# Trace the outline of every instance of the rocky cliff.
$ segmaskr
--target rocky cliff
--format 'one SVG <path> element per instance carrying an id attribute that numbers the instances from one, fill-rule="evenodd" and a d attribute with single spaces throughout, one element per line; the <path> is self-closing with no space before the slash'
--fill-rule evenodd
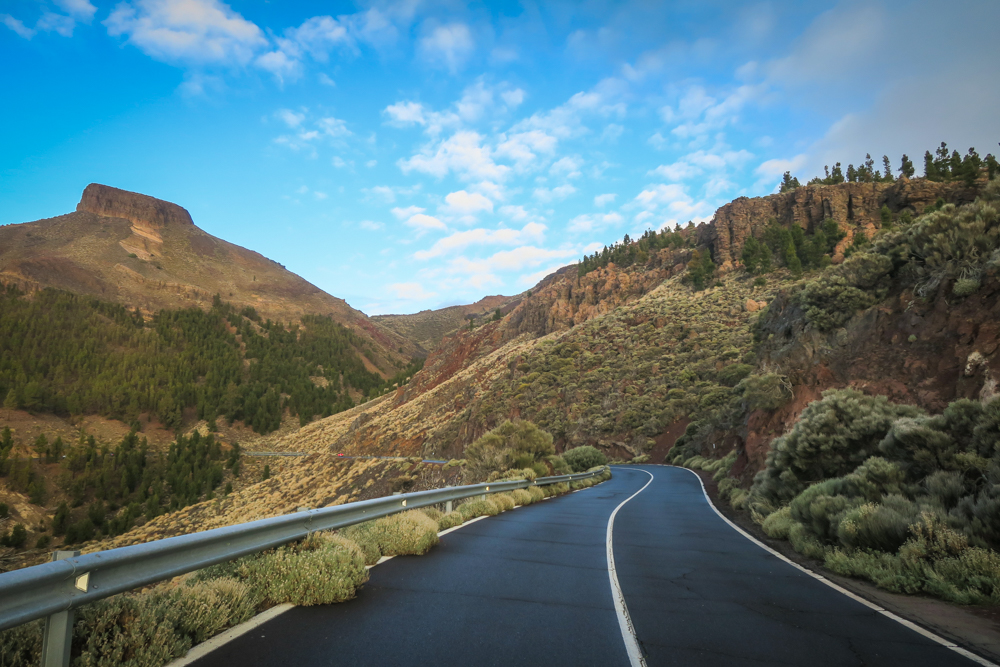
<path id="1" fill-rule="evenodd" d="M 805 186 L 786 193 L 754 198 L 740 197 L 718 209 L 712 221 L 698 228 L 698 242 L 712 248 L 714 262 L 724 270 L 732 269 L 738 262 L 746 239 L 751 235 L 760 239 L 772 218 L 785 226 L 796 225 L 810 233 L 826 219 L 833 219 L 849 235 L 842 243 L 849 243 L 855 229 L 866 229 L 869 235 L 880 222 L 879 212 L 884 204 L 895 217 L 906 210 L 915 216 L 941 198 L 950 203 L 961 204 L 972 202 L 978 189 L 959 182 L 934 182 L 923 179 L 902 178 L 892 183 L 850 183 Z"/>

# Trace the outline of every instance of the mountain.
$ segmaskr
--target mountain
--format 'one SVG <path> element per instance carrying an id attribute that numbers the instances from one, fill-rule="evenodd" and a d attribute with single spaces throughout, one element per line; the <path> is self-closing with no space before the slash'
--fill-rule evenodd
<path id="1" fill-rule="evenodd" d="M 510 296 L 487 296 L 472 304 L 451 306 L 435 310 L 426 310 L 407 315 L 387 315 L 373 316 L 371 319 L 384 327 L 397 333 L 418 345 L 425 352 L 429 352 L 439 344 L 444 336 L 463 326 L 467 326 L 471 320 L 492 316 L 498 309 L 502 316 L 521 300 L 522 295 Z"/>
<path id="2" fill-rule="evenodd" d="M 149 313 L 159 310 L 196 306 L 208 308 L 216 294 L 237 308 L 252 306 L 263 318 L 284 322 L 300 320 L 304 315 L 327 315 L 369 343 L 365 360 L 384 375 L 391 375 L 417 351 L 415 345 L 396 333 L 371 321 L 367 316 L 258 253 L 221 240 L 198 228 L 185 208 L 169 202 L 99 184 L 88 184 L 75 212 L 48 219 L 0 227 L 0 282 L 16 285 L 26 292 L 49 286 L 114 302 Z"/>

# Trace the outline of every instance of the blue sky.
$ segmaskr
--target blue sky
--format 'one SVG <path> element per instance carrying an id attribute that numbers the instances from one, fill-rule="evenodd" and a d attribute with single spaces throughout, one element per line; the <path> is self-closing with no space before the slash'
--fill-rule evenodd
<path id="1" fill-rule="evenodd" d="M 0 225 L 33 220 L 72 211 L 86 183 L 99 182 L 173 201 L 189 209 L 197 225 L 216 236 L 261 252 L 368 314 L 410 312 L 526 290 L 547 273 L 629 233 L 710 219 L 717 207 L 734 198 L 771 193 L 786 168 L 807 179 L 835 161 L 860 163 L 866 154 L 917 157 L 943 140 L 956 149 L 996 153 L 1000 132 L 1000 48 L 993 32 L 1000 23 L 1000 2 L 621 2 L 467 3 L 171 0 L 5 0 L 0 6 L 0 123 Z"/>

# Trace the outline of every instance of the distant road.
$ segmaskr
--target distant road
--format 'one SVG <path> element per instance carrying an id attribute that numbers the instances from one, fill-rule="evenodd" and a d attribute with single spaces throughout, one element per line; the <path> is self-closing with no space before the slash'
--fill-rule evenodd
<path id="1" fill-rule="evenodd" d="M 720 518 L 707 503 L 697 478 L 688 471 L 657 466 L 614 468 L 614 478 L 605 484 L 472 523 L 442 537 L 441 544 L 423 557 L 398 557 L 376 567 L 356 600 L 336 605 L 291 609 L 193 663 L 200 667 L 254 665 L 273 667 L 324 665 L 630 665 L 629 642 L 636 649 L 631 663 L 652 665 L 967 666 L 973 662 L 824 585 L 746 539 Z M 612 530 L 615 573 L 635 633 L 623 633 L 613 594 L 607 554 L 608 522 L 618 507 Z"/>

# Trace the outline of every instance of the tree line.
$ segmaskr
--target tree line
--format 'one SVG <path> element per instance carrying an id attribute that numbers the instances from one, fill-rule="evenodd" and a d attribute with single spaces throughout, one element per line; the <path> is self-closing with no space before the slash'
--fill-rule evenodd
<path id="1" fill-rule="evenodd" d="M 352 390 L 367 398 L 379 395 L 392 384 L 365 368 L 360 353 L 366 342 L 328 316 L 303 316 L 301 325 L 264 321 L 250 306 L 239 310 L 217 297 L 209 311 L 194 308 L 158 311 L 148 320 L 122 306 L 49 288 L 28 296 L 11 285 L 0 290 L 0 393 L 5 407 L 61 415 L 98 414 L 137 425 L 140 413 L 153 415 L 168 428 L 180 427 L 184 408 L 196 408 L 198 418 L 240 420 L 261 434 L 277 429 L 286 408 L 303 423 L 353 407 Z"/>

